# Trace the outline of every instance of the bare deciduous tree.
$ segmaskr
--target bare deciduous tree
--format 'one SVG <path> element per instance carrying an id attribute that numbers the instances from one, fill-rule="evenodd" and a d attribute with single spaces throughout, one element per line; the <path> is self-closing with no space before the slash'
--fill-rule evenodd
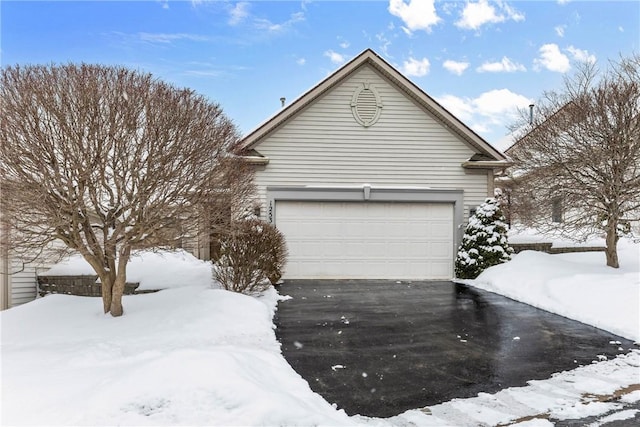
<path id="1" fill-rule="evenodd" d="M 101 281 L 104 311 L 116 316 L 123 315 L 122 296 L 126 279 L 126 267 L 133 250 L 176 246 L 176 241 L 188 228 L 195 227 L 203 216 L 202 205 L 207 207 L 204 217 L 215 223 L 215 215 L 228 215 L 230 210 L 225 208 L 250 194 L 252 183 L 250 171 L 231 152 L 237 139 L 236 128 L 218 106 L 186 89 L 178 89 L 145 74 L 117 67 L 69 64 L 62 66 L 16 66 L 3 69 L 0 82 L 1 106 L 0 139 L 4 213 L 11 227 L 11 245 L 13 250 L 22 250 L 33 254 L 53 241 L 59 241 L 72 250 L 79 252 L 95 271 Z"/>
<path id="2" fill-rule="evenodd" d="M 519 123 L 515 127 L 521 129 L 519 141 L 507 151 L 516 164 L 511 171 L 514 187 L 511 193 L 511 213 L 523 221 L 541 228 L 558 230 L 569 236 L 604 233 L 606 237 L 606 261 L 608 266 L 618 268 L 617 242 L 622 233 L 628 232 L 630 222 L 639 220 L 640 200 L 640 56 L 636 54 L 614 63 L 604 72 L 599 72 L 593 63 L 584 64 L 575 75 L 566 78 L 562 90 L 545 93 L 538 105 L 534 122 L 531 127 Z"/>

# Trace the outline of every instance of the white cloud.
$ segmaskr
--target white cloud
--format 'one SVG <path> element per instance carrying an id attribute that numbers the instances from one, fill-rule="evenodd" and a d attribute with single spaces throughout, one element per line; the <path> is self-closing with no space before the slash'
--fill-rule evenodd
<path id="1" fill-rule="evenodd" d="M 460 15 L 460 19 L 454 24 L 460 28 L 470 30 L 477 30 L 482 26 L 487 24 L 504 22 L 508 20 L 512 20 L 518 22 L 525 19 L 525 15 L 512 8 L 507 3 L 497 2 L 500 12 L 492 5 L 488 3 L 488 0 L 480 0 L 476 2 L 467 2 L 464 7 Z"/>
<path id="2" fill-rule="evenodd" d="M 328 57 L 331 61 L 333 63 L 339 65 L 343 64 L 346 60 L 345 56 L 332 50 L 329 50 L 324 52 L 324 56 Z"/>
<path id="3" fill-rule="evenodd" d="M 498 1 L 498 4 L 501 8 L 505 14 L 506 18 L 506 19 L 515 21 L 516 22 L 524 21 L 525 17 L 524 13 L 518 11 L 512 8 L 508 3 L 504 2 Z"/>
<path id="4" fill-rule="evenodd" d="M 460 62 L 452 60 L 447 60 L 443 62 L 443 67 L 450 72 L 457 75 L 462 75 L 467 68 L 471 65 L 467 62 Z"/>
<path id="5" fill-rule="evenodd" d="M 234 7 L 230 8 L 229 13 L 229 24 L 233 26 L 233 25 L 237 25 L 243 21 L 249 16 L 249 12 L 250 4 L 247 2 L 238 2 Z"/>
<path id="6" fill-rule="evenodd" d="M 304 58 L 298 58 L 296 61 L 297 64 L 301 66 L 306 64 L 306 59 Z"/>
<path id="7" fill-rule="evenodd" d="M 621 26 L 618 27 L 619 32 L 624 32 L 624 28 Z"/>
<path id="8" fill-rule="evenodd" d="M 564 37 L 566 26 L 567 25 L 559 25 L 554 28 L 554 29 L 556 33 L 559 37 Z"/>
<path id="9" fill-rule="evenodd" d="M 388 49 L 391 44 L 391 41 L 387 39 L 385 34 L 383 33 L 379 33 L 375 35 L 376 39 L 381 43 L 380 48 L 385 57 L 389 58 L 393 57 L 389 54 Z"/>
<path id="10" fill-rule="evenodd" d="M 467 124 L 475 131 L 479 133 L 491 132 L 496 128 L 501 128 L 503 129 L 512 123 L 518 115 L 518 109 L 524 108 L 531 103 L 529 98 L 506 89 L 496 89 L 481 93 L 477 98 L 464 98 L 449 94 L 438 97 L 437 101 L 458 118 Z"/>
<path id="11" fill-rule="evenodd" d="M 209 39 L 207 37 L 193 34 L 183 33 L 152 33 L 140 32 L 137 37 L 142 41 L 152 43 L 156 43 L 169 44 L 175 41 L 181 40 L 198 41 L 206 41 Z"/>
<path id="12" fill-rule="evenodd" d="M 267 19 L 260 18 L 254 20 L 254 26 L 259 30 L 265 30 L 272 33 L 277 33 L 282 32 L 287 30 L 297 23 L 305 20 L 304 12 L 298 12 L 291 14 L 289 19 L 281 23 L 274 23 Z"/>
<path id="13" fill-rule="evenodd" d="M 462 121 L 467 121 L 472 118 L 474 113 L 474 109 L 472 103 L 468 99 L 464 99 L 456 96 L 447 94 L 441 97 L 437 98 L 437 101 L 456 117 Z"/>
<path id="14" fill-rule="evenodd" d="M 350 45 L 350 43 L 348 41 L 344 40 L 340 42 L 339 46 L 343 49 L 347 49 Z"/>
<path id="15" fill-rule="evenodd" d="M 495 118 L 506 115 L 513 116 L 517 115 L 517 109 L 519 108 L 525 107 L 530 104 L 529 98 L 523 96 L 515 93 L 507 89 L 489 90 L 473 100 L 473 104 L 479 114 L 489 117 L 495 117 Z"/>
<path id="16" fill-rule="evenodd" d="M 558 4 L 563 5 L 569 3 L 570 0 L 557 0 Z"/>
<path id="17" fill-rule="evenodd" d="M 526 71 L 526 68 L 521 64 L 516 63 L 512 62 L 509 58 L 503 57 L 501 61 L 497 62 L 486 62 L 476 69 L 479 72 L 505 72 Z"/>
<path id="18" fill-rule="evenodd" d="M 560 51 L 558 45 L 554 44 L 544 44 L 539 50 L 540 56 L 533 62 L 539 67 L 543 67 L 551 71 L 564 73 L 570 70 L 570 62 L 568 57 Z"/>
<path id="19" fill-rule="evenodd" d="M 430 69 L 430 63 L 428 59 L 424 58 L 420 60 L 410 57 L 408 61 L 404 61 L 402 68 L 402 72 L 407 76 L 411 76 L 420 77 L 424 76 L 428 74 Z"/>
<path id="20" fill-rule="evenodd" d="M 566 50 L 571 54 L 573 59 L 580 62 L 587 62 L 592 63 L 596 62 L 596 55 L 590 54 L 587 50 L 583 50 L 573 47 L 575 46 L 569 46 Z"/>
<path id="21" fill-rule="evenodd" d="M 224 74 L 222 71 L 218 70 L 187 70 L 183 72 L 185 75 L 201 77 L 219 77 Z"/>
<path id="22" fill-rule="evenodd" d="M 431 32 L 431 27 L 441 21 L 436 12 L 434 4 L 435 0 L 408 0 L 408 4 L 403 0 L 390 0 L 388 9 L 391 14 L 400 18 L 406 25 L 402 28 L 409 34 L 414 31 L 423 30 L 427 32 Z"/>
<path id="23" fill-rule="evenodd" d="M 254 24 L 257 29 L 261 30 L 265 30 L 271 32 L 279 32 L 283 30 L 284 28 L 285 27 L 281 24 L 274 23 L 267 19 L 259 18 L 258 18 L 254 20 Z"/>

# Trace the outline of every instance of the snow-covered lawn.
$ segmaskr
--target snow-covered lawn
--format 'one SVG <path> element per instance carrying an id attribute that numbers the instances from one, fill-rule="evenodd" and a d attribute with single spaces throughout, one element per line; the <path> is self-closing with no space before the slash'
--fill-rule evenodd
<path id="1" fill-rule="evenodd" d="M 100 301 L 95 298 L 52 295 L 2 313 L 2 425 L 295 425 L 318 424 L 342 425 L 350 422 L 345 414 L 336 410 L 309 389 L 308 384 L 294 372 L 281 355 L 272 325 L 272 317 L 278 296 L 274 290 L 255 298 L 213 288 L 209 285 L 196 284 L 150 294 L 124 297 L 125 315 L 119 319 L 100 313 Z"/>
<path id="2" fill-rule="evenodd" d="M 214 283 L 210 265 L 199 260 L 189 253 L 183 250 L 179 250 L 171 252 L 162 251 L 158 252 L 147 251 L 137 252 L 132 255 L 127 267 L 127 281 L 133 283 L 139 283 L 137 290 L 152 290 L 172 288 L 197 284 L 214 286 Z M 63 260 L 42 274 L 46 276 L 75 275 L 95 275 L 94 271 L 81 255 L 73 255 Z"/>
<path id="3" fill-rule="evenodd" d="M 485 270 L 477 279 L 464 282 L 485 290 L 492 291 L 545 310 L 562 315 L 636 341 L 640 342 L 640 245 L 633 243 L 623 238 L 619 243 L 620 269 L 614 269 L 606 266 L 604 252 L 573 253 L 553 255 L 532 251 L 525 251 L 514 256 L 512 261 Z"/>
<path id="4" fill-rule="evenodd" d="M 550 425 L 544 417 L 566 418 L 604 414 L 620 406 L 615 402 L 601 401 L 590 395 L 609 395 L 622 388 L 625 401 L 640 402 L 640 392 L 629 386 L 640 383 L 640 351 L 559 374 L 548 380 L 531 382 L 527 387 L 507 389 L 493 395 L 483 394 L 471 399 L 458 399 L 422 410 L 416 409 L 389 419 L 350 417 L 311 391 L 307 383 L 285 362 L 274 334 L 272 319 L 279 296 L 273 289 L 257 297 L 240 295 L 217 289 L 210 279 L 209 266 L 184 253 L 163 256 L 150 263 L 133 267 L 133 271 L 155 274 L 154 278 L 139 277 L 144 286 L 168 288 L 158 293 L 124 297 L 125 316 L 117 318 L 102 314 L 100 299 L 59 295 L 51 295 L 1 313 L 1 425 L 298 425 L 346 426 L 351 425 L 493 425 L 527 417 L 540 417 L 532 421 L 523 419 L 522 425 Z M 635 273 L 636 293 L 629 291 L 625 298 L 637 300 L 638 245 L 631 245 L 623 251 L 622 270 L 610 271 L 590 257 L 603 254 L 554 255 L 520 254 L 509 264 L 489 269 L 479 281 L 498 290 L 509 278 L 528 281 L 518 287 L 518 299 L 530 296 L 532 302 L 554 301 L 565 316 L 576 318 L 584 314 L 600 321 L 600 327 L 636 339 L 633 324 L 637 318 L 622 317 L 613 323 L 603 319 L 615 311 L 604 300 L 618 281 L 632 282 Z M 582 305 L 569 302 L 590 292 L 599 295 L 600 305 L 587 310 L 578 310 Z M 565 286 L 575 286 L 579 283 L 590 284 L 567 301 Z M 616 413 L 615 417 L 634 417 L 633 409 Z M 534 275 L 544 282 L 544 289 L 539 291 Z M 533 262 L 538 267 L 521 270 Z"/>

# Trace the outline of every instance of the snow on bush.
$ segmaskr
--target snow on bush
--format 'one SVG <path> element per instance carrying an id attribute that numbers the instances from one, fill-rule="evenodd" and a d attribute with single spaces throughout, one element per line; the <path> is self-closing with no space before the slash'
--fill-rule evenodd
<path id="1" fill-rule="evenodd" d="M 508 245 L 507 236 L 507 225 L 498 201 L 494 198 L 488 198 L 477 209 L 474 215 L 470 218 L 463 237 L 462 243 L 458 251 L 455 263 L 456 278 L 469 279 L 475 278 L 486 268 L 508 261 L 513 253 L 513 249 Z"/>

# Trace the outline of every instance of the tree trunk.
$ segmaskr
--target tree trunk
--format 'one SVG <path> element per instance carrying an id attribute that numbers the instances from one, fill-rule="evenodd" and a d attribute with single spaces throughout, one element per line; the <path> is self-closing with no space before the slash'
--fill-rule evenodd
<path id="1" fill-rule="evenodd" d="M 122 298 L 126 282 L 126 278 L 122 277 L 118 275 L 114 283 L 113 290 L 113 294 L 110 306 L 110 312 L 113 317 L 120 317 L 123 313 Z"/>
<path id="2" fill-rule="evenodd" d="M 617 233 L 617 222 L 609 220 L 606 229 L 606 261 L 608 266 L 615 268 L 619 268 L 619 263 L 617 251 L 618 234 Z"/>
<path id="3" fill-rule="evenodd" d="M 103 276 L 105 277 L 100 277 L 101 285 L 101 292 L 104 312 L 105 314 L 109 312 L 111 307 L 112 299 L 112 291 L 113 283 L 111 280 L 110 275 Z"/>
<path id="4" fill-rule="evenodd" d="M 126 281 L 126 269 L 130 256 L 131 248 L 127 246 L 122 248 L 117 263 L 117 272 L 113 286 L 112 297 L 110 309 L 110 312 L 113 317 L 118 317 L 123 314 L 122 297 L 124 292 Z"/>

